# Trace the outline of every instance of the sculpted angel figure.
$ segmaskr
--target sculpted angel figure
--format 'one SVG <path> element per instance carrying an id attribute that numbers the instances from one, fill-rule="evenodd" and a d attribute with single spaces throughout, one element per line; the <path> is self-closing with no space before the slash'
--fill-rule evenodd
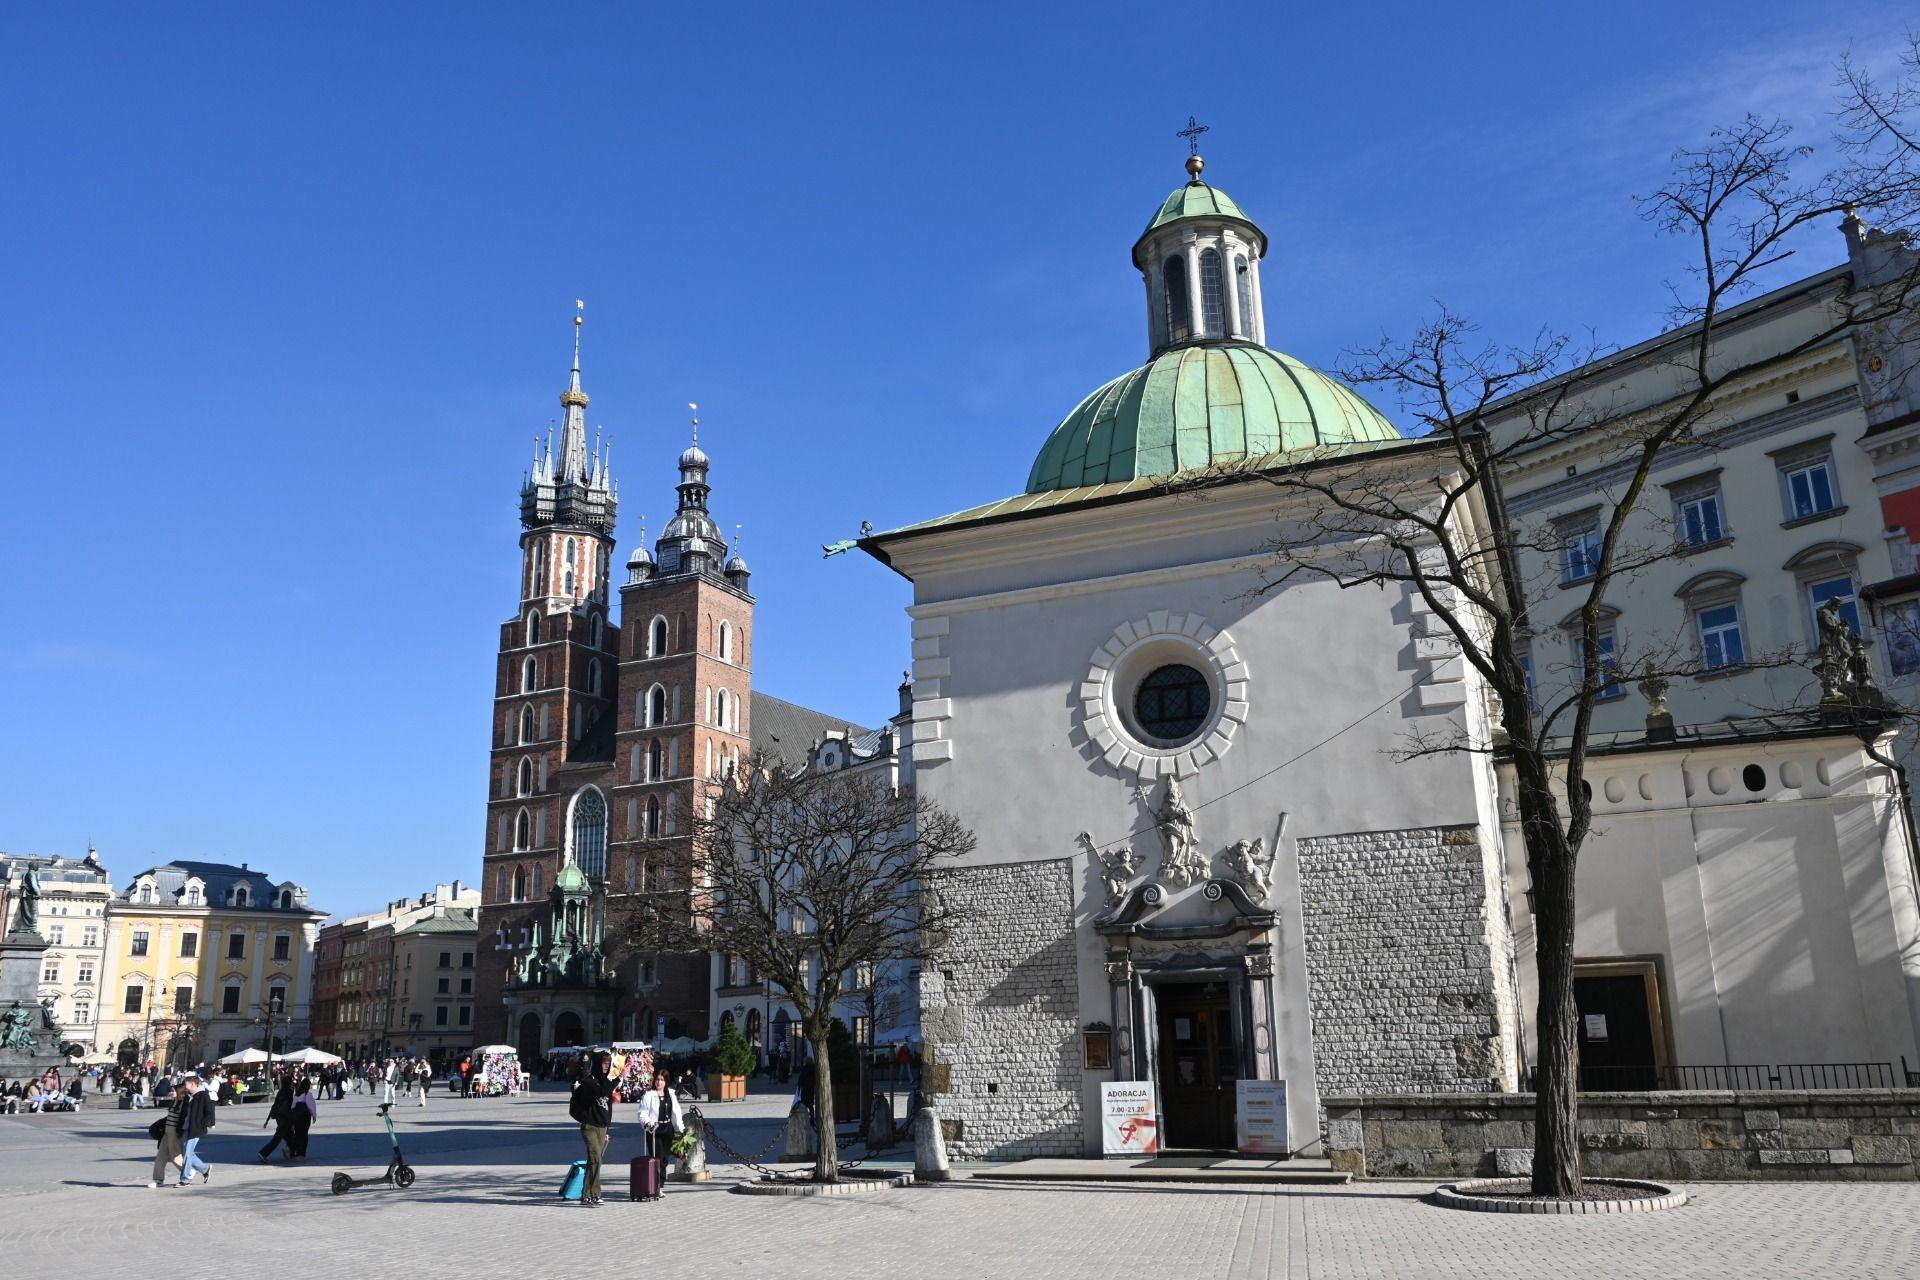
<path id="1" fill-rule="evenodd" d="M 1102 869 L 1105 904 L 1109 909 L 1117 908 L 1123 901 L 1137 870 L 1137 861 L 1130 845 L 1121 845 L 1098 854 Z M 1089 849 L 1093 848 L 1090 837 L 1082 832 L 1082 839 Z"/>
<path id="2" fill-rule="evenodd" d="M 1232 846 L 1227 856 L 1227 862 L 1232 875 L 1247 890 L 1250 897 L 1257 902 L 1264 902 L 1271 890 L 1271 860 L 1264 856 L 1264 836 L 1248 841 L 1239 841 Z"/>

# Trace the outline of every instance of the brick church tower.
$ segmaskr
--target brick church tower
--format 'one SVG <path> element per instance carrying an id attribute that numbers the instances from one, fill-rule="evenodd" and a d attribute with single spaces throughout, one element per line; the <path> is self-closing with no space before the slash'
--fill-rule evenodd
<path id="1" fill-rule="evenodd" d="M 501 998 L 513 952 L 530 944 L 561 868 L 571 859 L 594 880 L 605 878 L 607 815 L 603 793 L 567 785 L 568 774 L 603 766 L 617 698 L 618 629 L 612 622 L 609 604 L 616 498 L 603 450 L 588 445 L 579 356 L 581 320 L 577 315 L 570 385 L 559 397 L 566 415 L 557 455 L 549 438 L 544 454 L 538 451 L 521 491 L 521 601 L 515 617 L 502 626 L 497 660 L 476 995 L 476 1035 L 484 1042 L 510 1040 Z"/>
<path id="2" fill-rule="evenodd" d="M 616 499 L 604 452 L 588 444 L 576 317 L 575 354 L 559 448 L 538 453 L 521 492 L 521 598 L 516 616 L 502 625 L 497 663 L 475 1006 L 475 1041 L 512 1043 L 528 1058 L 557 1045 L 657 1038 L 663 1025 L 699 1039 L 709 1035 L 710 956 L 638 952 L 628 924 L 644 899 L 663 906 L 695 885 L 694 852 L 682 832 L 702 784 L 744 761 L 750 753 L 753 604 L 745 561 L 730 551 L 708 509 L 710 460 L 695 438 L 678 461 L 677 509 L 650 552 L 642 541 L 628 561 L 617 627 L 609 610 Z"/>
<path id="3" fill-rule="evenodd" d="M 679 456 L 678 507 L 650 555 L 643 543 L 631 555 L 620 601 L 625 628 L 620 667 L 621 705 L 614 788 L 616 817 L 609 892 L 617 907 L 623 895 L 648 892 L 666 900 L 693 887 L 695 854 L 686 839 L 676 839 L 704 781 L 722 776 L 750 755 L 753 609 L 747 565 L 737 553 L 729 559 L 727 544 L 708 510 L 710 460 L 699 444 L 696 417 L 693 444 Z M 677 1021 L 696 1039 L 708 1035 L 709 956 L 638 957 L 635 968 L 638 1036 L 652 1040 L 664 1021 Z"/>

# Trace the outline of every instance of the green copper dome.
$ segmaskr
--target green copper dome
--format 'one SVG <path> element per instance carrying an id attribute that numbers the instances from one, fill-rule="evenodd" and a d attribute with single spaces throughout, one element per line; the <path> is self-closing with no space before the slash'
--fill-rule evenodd
<path id="1" fill-rule="evenodd" d="M 584 891 L 590 888 L 589 881 L 577 864 L 569 862 L 562 868 L 555 881 L 555 888 L 562 892 Z"/>
<path id="2" fill-rule="evenodd" d="M 1174 190 L 1157 210 L 1142 233 L 1135 247 L 1136 259 L 1142 242 L 1162 228 L 1174 223 L 1195 218 L 1230 218 L 1245 224 L 1258 239 L 1259 252 L 1264 256 L 1267 248 L 1266 236 L 1230 196 L 1223 191 L 1196 180 Z"/>
<path id="3" fill-rule="evenodd" d="M 1245 341 L 1176 347 L 1091 393 L 1052 433 L 1034 463 L 1025 491 L 1032 493 L 1159 477 L 1267 455 L 1324 446 L 1400 439 L 1402 433 L 1352 389 L 1284 354 Z"/>

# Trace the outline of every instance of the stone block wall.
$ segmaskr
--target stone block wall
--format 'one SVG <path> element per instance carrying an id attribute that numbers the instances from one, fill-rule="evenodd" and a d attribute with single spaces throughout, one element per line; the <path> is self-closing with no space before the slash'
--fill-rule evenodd
<path id="1" fill-rule="evenodd" d="M 1583 1094 L 1580 1121 L 1583 1172 L 1587 1175 L 1668 1180 L 1916 1180 L 1916 1154 L 1920 1152 L 1920 1090 L 1767 1091 L 1739 1092 L 1702 1091 Z M 1325 1098 L 1329 1157 L 1335 1168 L 1370 1176 L 1435 1178 L 1522 1175 L 1531 1171 L 1535 1097 L 1531 1093 L 1448 1096 L 1401 1094 Z"/>
<path id="2" fill-rule="evenodd" d="M 1493 958 L 1490 950 L 1483 855 L 1473 828 L 1435 828 L 1302 838 L 1297 845 L 1317 1083 L 1322 1094 L 1479 1092 L 1496 1087 L 1505 1070 Z"/>
<path id="3" fill-rule="evenodd" d="M 1078 988 L 1072 912 L 1071 862 L 1064 859 L 955 870 L 944 874 L 938 891 L 968 903 L 974 915 L 921 970 L 920 1005 L 934 1105 L 946 1126 L 950 1152 L 956 1159 L 1008 1159 L 1084 1153 Z"/>

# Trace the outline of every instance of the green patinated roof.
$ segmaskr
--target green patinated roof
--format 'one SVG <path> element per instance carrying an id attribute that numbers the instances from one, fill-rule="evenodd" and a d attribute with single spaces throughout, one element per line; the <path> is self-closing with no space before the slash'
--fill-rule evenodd
<path id="1" fill-rule="evenodd" d="M 568 862 L 562 869 L 555 880 L 555 889 L 562 891 L 584 891 L 590 887 L 588 880 L 576 863 Z"/>
<path id="2" fill-rule="evenodd" d="M 895 536 L 919 534 L 1152 496 L 1186 484 L 1227 483 L 1241 477 L 1285 469 L 1305 467 L 1397 448 L 1430 448 L 1437 437 L 1410 440 L 1398 438 L 1330 445 L 1243 458 L 1179 476 L 1144 477 L 1094 485 L 1026 493 L 870 535 L 859 544 L 873 551 Z"/>
<path id="3" fill-rule="evenodd" d="M 1160 228 L 1185 219 L 1205 217 L 1227 217 L 1243 222 L 1259 236 L 1259 251 L 1264 257 L 1267 238 L 1230 196 L 1218 189 L 1196 180 L 1178 188 L 1169 195 L 1151 219 L 1139 239 L 1144 240 Z"/>
<path id="4" fill-rule="evenodd" d="M 1157 478 L 1324 446 L 1398 440 L 1401 432 L 1353 390 L 1293 358 L 1251 343 L 1232 342 L 1178 347 L 1094 391 L 1052 432 L 1033 464 L 1026 487 L 1027 494 Z"/>

